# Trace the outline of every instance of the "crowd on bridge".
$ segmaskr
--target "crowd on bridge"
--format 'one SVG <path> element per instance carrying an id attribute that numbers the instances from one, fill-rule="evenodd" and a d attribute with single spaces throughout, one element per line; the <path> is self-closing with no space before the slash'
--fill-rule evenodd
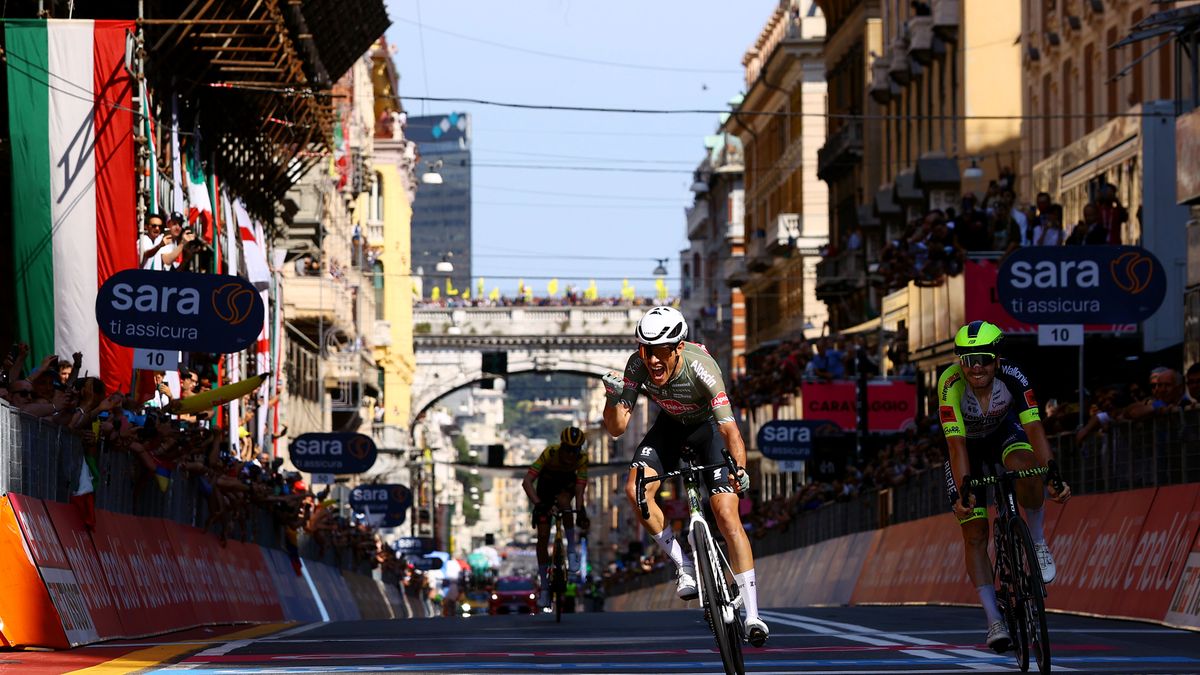
<path id="1" fill-rule="evenodd" d="M 433 299 L 429 298 L 414 300 L 414 309 L 473 308 L 512 307 L 651 307 L 656 305 L 665 304 L 674 306 L 677 302 L 676 298 L 624 297 L 619 296 L 597 297 L 585 297 L 579 293 L 569 292 L 563 295 L 553 296 L 502 296 L 495 298 L 468 298 L 454 297 Z"/>

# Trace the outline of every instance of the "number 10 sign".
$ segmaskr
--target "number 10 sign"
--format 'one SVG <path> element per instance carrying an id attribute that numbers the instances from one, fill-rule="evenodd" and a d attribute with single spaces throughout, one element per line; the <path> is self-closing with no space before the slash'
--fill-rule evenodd
<path id="1" fill-rule="evenodd" d="M 1079 346 L 1083 344 L 1084 330 L 1083 325 L 1072 325 L 1038 324 L 1038 346 Z"/>
<path id="2" fill-rule="evenodd" d="M 142 370 L 156 370 L 165 371 L 179 369 L 179 355 L 178 351 L 134 348 L 134 368 Z"/>

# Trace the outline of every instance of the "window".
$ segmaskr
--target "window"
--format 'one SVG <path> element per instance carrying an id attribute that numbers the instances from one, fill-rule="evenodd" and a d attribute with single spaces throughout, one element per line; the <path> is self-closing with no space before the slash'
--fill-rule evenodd
<path id="1" fill-rule="evenodd" d="M 1118 96 L 1119 82 L 1113 80 L 1118 72 L 1117 59 L 1117 49 L 1106 49 L 1106 75 L 1105 79 L 1106 95 L 1106 104 L 1107 108 L 1105 112 L 1109 115 L 1114 115 L 1118 110 Z M 1110 27 L 1106 34 L 1106 45 L 1114 44 L 1118 40 L 1116 27 Z"/>
<path id="2" fill-rule="evenodd" d="M 370 191 L 370 201 L 368 209 L 368 221 L 382 221 L 384 212 L 381 186 L 382 180 L 381 173 L 375 172 Z"/>
<path id="3" fill-rule="evenodd" d="M 1095 127 L 1094 110 L 1094 95 L 1095 91 L 1094 72 L 1095 48 L 1092 43 L 1085 46 L 1083 63 L 1084 69 L 1084 95 L 1083 104 L 1085 117 L 1084 122 L 1084 133 L 1088 133 Z"/>
<path id="4" fill-rule="evenodd" d="M 1062 96 L 1062 146 L 1068 145 L 1073 139 L 1073 98 L 1077 95 L 1072 85 L 1073 64 L 1071 58 L 1063 62 L 1060 84 Z"/>

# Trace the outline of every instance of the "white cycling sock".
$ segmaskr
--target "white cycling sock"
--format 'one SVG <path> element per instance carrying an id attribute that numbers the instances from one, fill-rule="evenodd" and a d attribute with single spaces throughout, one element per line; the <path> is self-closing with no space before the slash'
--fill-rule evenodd
<path id="1" fill-rule="evenodd" d="M 656 542 L 660 545 L 677 568 L 683 566 L 684 560 L 681 546 L 675 538 L 672 530 L 668 526 L 662 532 L 652 535 Z"/>
<path id="2" fill-rule="evenodd" d="M 1002 621 L 1003 618 L 998 607 L 994 585 L 986 584 L 977 587 L 977 591 L 984 609 L 989 625 L 998 621 Z"/>
<path id="3" fill-rule="evenodd" d="M 1024 511 L 1026 521 L 1028 525 L 1033 543 L 1045 544 L 1044 525 L 1044 518 L 1045 514 L 1044 507 L 1034 508 L 1025 507 Z"/>
<path id="4" fill-rule="evenodd" d="M 752 568 L 742 573 L 735 574 L 734 578 L 739 588 L 745 609 L 747 621 L 758 618 L 758 613 L 756 583 L 756 571 Z"/>

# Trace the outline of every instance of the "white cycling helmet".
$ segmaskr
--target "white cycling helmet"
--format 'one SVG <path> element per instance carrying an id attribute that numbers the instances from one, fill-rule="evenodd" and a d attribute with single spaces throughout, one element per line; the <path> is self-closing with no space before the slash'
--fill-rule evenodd
<path id="1" fill-rule="evenodd" d="M 676 308 L 665 306 L 657 306 L 648 311 L 639 322 L 636 331 L 636 337 L 639 344 L 653 345 L 677 344 L 688 337 L 688 328 L 685 317 Z"/>

